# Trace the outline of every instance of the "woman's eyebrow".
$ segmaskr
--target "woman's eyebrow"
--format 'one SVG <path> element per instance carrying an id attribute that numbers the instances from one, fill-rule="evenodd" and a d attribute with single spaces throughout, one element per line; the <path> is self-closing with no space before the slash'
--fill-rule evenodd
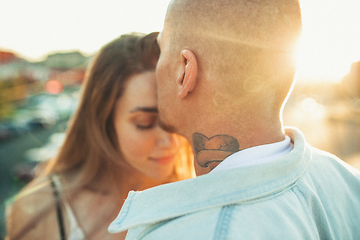
<path id="1" fill-rule="evenodd" d="M 157 107 L 137 107 L 133 109 L 130 112 L 132 113 L 141 111 L 142 112 L 157 113 L 158 113 L 158 111 Z"/>

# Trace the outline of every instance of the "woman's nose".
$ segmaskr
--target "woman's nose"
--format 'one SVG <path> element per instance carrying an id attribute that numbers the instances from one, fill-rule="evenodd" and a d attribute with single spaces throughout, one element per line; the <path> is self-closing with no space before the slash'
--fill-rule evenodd
<path id="1" fill-rule="evenodd" d="M 161 147 L 166 148 L 170 148 L 176 146 L 177 143 L 175 134 L 171 133 L 169 133 L 163 130 L 164 129 L 159 129 L 160 133 L 159 132 L 158 145 Z"/>

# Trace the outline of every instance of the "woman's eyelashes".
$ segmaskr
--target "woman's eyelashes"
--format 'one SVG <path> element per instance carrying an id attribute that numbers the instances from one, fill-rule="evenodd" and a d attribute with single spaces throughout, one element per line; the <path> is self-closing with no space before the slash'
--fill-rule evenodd
<path id="1" fill-rule="evenodd" d="M 145 125 L 141 125 L 137 124 L 136 127 L 141 130 L 147 130 L 153 128 L 155 124 Z"/>
<path id="2" fill-rule="evenodd" d="M 135 125 L 137 129 L 144 130 L 152 129 L 156 125 L 157 121 L 157 115 L 155 116 L 152 114 L 145 114 L 144 116 L 140 116 L 135 119 L 134 122 Z"/>

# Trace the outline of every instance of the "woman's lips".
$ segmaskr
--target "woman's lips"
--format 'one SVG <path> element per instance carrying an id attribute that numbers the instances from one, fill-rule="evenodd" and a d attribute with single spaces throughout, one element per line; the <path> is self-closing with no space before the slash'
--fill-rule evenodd
<path id="1" fill-rule="evenodd" d="M 155 162 L 159 164 L 165 165 L 170 163 L 173 162 L 174 158 L 174 156 L 166 156 L 168 157 L 154 158 L 150 158 L 150 160 Z"/>

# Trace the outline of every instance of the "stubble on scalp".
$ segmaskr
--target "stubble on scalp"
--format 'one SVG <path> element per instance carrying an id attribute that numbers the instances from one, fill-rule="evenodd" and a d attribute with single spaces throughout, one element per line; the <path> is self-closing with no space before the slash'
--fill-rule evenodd
<path id="1" fill-rule="evenodd" d="M 301 32 L 301 13 L 298 0 L 211 0 L 173 0 L 169 5 L 165 21 L 171 31 L 170 41 L 174 52 L 186 48 L 192 50 L 197 57 L 198 65 L 201 70 L 200 75 L 216 86 L 215 88 L 221 90 L 216 92 L 214 98 L 215 104 L 222 105 L 230 99 L 235 100 L 237 96 L 248 93 L 262 95 L 261 90 L 272 88 L 275 95 L 279 95 L 277 102 L 283 101 L 293 81 L 295 70 L 294 51 Z M 254 87 L 253 79 L 262 79 Z M 283 84 L 280 94 L 276 89 Z"/>
<path id="2" fill-rule="evenodd" d="M 173 0 L 169 5 L 165 21 L 168 23 L 172 31 L 171 38 L 172 47 L 177 50 L 185 48 L 191 49 L 199 59 L 200 63 L 211 65 L 207 70 L 216 73 L 226 73 L 234 70 L 234 66 L 245 63 L 238 57 L 250 51 L 265 51 L 292 53 L 301 31 L 301 14 L 298 0 L 281 0 L 277 1 L 269 0 L 199 0 L 195 1 L 191 0 Z M 212 71 L 213 67 L 217 70 Z"/>
<path id="3" fill-rule="evenodd" d="M 267 48 L 284 48 L 283 44 L 279 45 L 279 41 L 284 43 L 294 37 L 301 28 L 301 14 L 298 0 L 280 0 L 276 1 L 270 0 L 195 0 L 173 0 L 169 5 L 165 20 L 173 25 L 171 26 L 176 29 L 175 34 L 179 31 L 178 37 L 181 38 L 186 32 L 190 33 L 185 37 L 197 36 L 193 39 L 200 40 L 204 39 L 210 41 L 217 38 L 241 44 Z"/>
<path id="4" fill-rule="evenodd" d="M 292 83 L 295 70 L 292 59 L 297 41 L 301 32 L 301 13 L 298 0 L 196 0 L 173 0 L 169 6 L 166 17 L 167 28 L 172 30 L 170 39 L 174 52 L 186 48 L 190 49 L 196 56 L 203 79 L 208 79 L 207 83 L 213 84 L 216 94 L 223 94 L 214 104 L 222 108 L 226 107 L 222 99 L 230 99 L 232 103 L 244 93 L 252 94 L 251 100 L 256 100 L 261 103 L 253 106 L 261 106 L 262 103 L 275 101 L 274 105 L 279 106 L 284 100 Z M 214 166 L 222 161 L 226 156 L 240 150 L 237 139 L 229 135 L 219 134 L 212 136 L 206 136 L 202 133 L 196 132 L 193 136 L 193 145 L 195 149 L 195 158 L 202 172 L 210 171 Z M 235 103 L 236 107 L 254 108 L 251 106 L 246 106 Z M 273 112 L 276 107 L 270 106 Z M 271 92 L 269 86 L 274 86 Z M 287 82 L 282 88 L 283 82 Z M 231 146 L 224 149 L 223 146 Z M 265 98 L 270 96 L 269 100 Z"/>

